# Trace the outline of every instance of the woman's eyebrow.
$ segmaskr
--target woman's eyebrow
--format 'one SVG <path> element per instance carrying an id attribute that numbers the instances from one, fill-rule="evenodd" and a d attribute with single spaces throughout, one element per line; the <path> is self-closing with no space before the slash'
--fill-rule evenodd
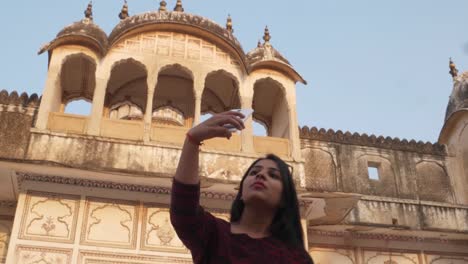
<path id="1" fill-rule="evenodd" d="M 260 165 L 255 165 L 253 168 L 263 169 L 264 167 Z M 268 167 L 268 169 L 278 171 L 280 170 L 274 167 Z"/>

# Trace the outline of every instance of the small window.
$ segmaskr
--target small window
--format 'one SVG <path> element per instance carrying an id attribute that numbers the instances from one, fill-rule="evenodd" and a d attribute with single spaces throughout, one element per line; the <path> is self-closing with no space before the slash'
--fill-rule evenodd
<path id="1" fill-rule="evenodd" d="M 91 111 L 92 105 L 91 103 L 83 99 L 78 100 L 70 101 L 70 102 L 66 104 L 65 110 L 64 112 L 69 114 L 73 114 L 86 116 L 90 115 Z"/>
<path id="2" fill-rule="evenodd" d="M 368 168 L 368 175 L 369 179 L 377 181 L 380 180 L 379 171 L 378 167 L 374 165 L 369 165 Z"/>

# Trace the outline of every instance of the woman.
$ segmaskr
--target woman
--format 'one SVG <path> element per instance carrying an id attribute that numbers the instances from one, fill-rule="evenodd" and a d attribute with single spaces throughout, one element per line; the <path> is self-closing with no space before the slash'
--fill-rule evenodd
<path id="1" fill-rule="evenodd" d="M 199 147 L 203 141 L 217 137 L 225 137 L 229 139 L 233 133 L 224 125 L 231 125 L 240 130 L 245 128 L 242 120 L 243 114 L 235 112 L 225 112 L 214 116 L 190 130 L 187 134 L 173 184 L 171 203 L 171 221 L 179 237 L 185 245 L 191 251 L 194 263 L 219 264 L 230 263 L 234 264 L 291 263 L 313 263 L 304 246 L 296 192 L 288 165 L 278 157 L 271 155 L 254 162 L 243 177 L 240 184 L 240 188 L 231 210 L 231 223 L 217 218 L 205 211 L 199 204 L 200 190 L 198 170 L 199 158 Z"/>

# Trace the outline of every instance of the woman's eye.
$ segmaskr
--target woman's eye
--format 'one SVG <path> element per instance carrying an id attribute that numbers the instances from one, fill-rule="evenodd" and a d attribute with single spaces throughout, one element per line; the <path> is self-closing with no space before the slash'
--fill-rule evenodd
<path id="1" fill-rule="evenodd" d="M 255 175 L 259 172 L 255 171 L 252 171 L 251 170 L 250 175 Z"/>
<path id="2" fill-rule="evenodd" d="M 269 173 L 270 177 L 275 178 L 273 179 L 277 179 L 280 177 L 278 175 L 274 173 L 270 173 L 270 175 Z"/>

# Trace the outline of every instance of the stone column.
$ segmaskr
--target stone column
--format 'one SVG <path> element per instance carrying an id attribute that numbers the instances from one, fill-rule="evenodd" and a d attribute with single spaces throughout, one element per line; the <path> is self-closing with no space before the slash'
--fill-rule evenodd
<path id="1" fill-rule="evenodd" d="M 147 80 L 147 88 L 148 86 L 146 109 L 144 116 L 144 142 L 149 142 L 151 139 L 152 120 L 153 110 L 153 102 L 155 90 L 158 80 L 158 76 L 157 74 L 155 75 L 148 75 Z"/>
<path id="2" fill-rule="evenodd" d="M 241 148 L 242 152 L 250 153 L 254 153 L 255 152 L 254 148 L 254 144 L 253 121 L 253 116 L 250 116 L 245 122 L 245 128 L 241 133 L 241 140 L 242 144 Z M 252 104 L 253 98 L 251 97 L 244 97 L 242 98 L 241 99 L 241 108 L 244 109 L 250 109 L 252 108 Z"/>
<path id="3" fill-rule="evenodd" d="M 194 115 L 193 126 L 194 126 L 200 123 L 201 113 L 202 94 L 204 89 L 205 81 L 205 76 L 202 74 L 197 74 L 196 76 L 195 74 L 194 86 L 195 100 Z"/>
<path id="4" fill-rule="evenodd" d="M 60 74 L 63 58 L 64 60 L 65 55 L 60 52 L 54 52 L 50 60 L 46 83 L 43 92 L 39 109 L 36 123 L 35 127 L 39 129 L 47 129 L 47 126 L 50 112 L 58 112 L 62 103 L 62 91 L 60 83 Z"/>
<path id="5" fill-rule="evenodd" d="M 87 133 L 90 135 L 99 136 L 100 134 L 100 129 L 103 116 L 104 106 L 107 87 L 108 82 L 110 73 L 106 73 L 105 70 L 97 70 L 96 75 L 96 84 L 93 97 L 91 113 L 88 125 Z"/>
<path id="6" fill-rule="evenodd" d="M 304 245 L 307 252 L 309 252 L 308 238 L 307 225 L 307 220 L 305 219 L 301 219 L 301 225 L 303 230 L 304 240 Z"/>
<path id="7" fill-rule="evenodd" d="M 296 110 L 296 106 L 295 102 L 290 104 L 289 117 L 290 121 L 289 122 L 290 146 L 291 144 L 291 155 L 295 161 L 301 161 L 300 140 L 299 136 L 297 116 Z"/>

